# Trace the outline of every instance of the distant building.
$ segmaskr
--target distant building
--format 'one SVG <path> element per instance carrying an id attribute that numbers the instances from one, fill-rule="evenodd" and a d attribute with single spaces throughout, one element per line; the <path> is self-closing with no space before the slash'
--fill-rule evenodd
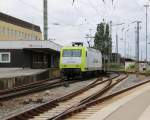
<path id="1" fill-rule="evenodd" d="M 116 64 L 121 64 L 121 54 L 117 53 L 112 53 L 111 56 L 111 61 L 109 62 Z"/>
<path id="2" fill-rule="evenodd" d="M 42 35 L 40 27 L 36 25 L 30 23 L 19 19 L 8 15 L 0 12 L 0 40 L 42 40 Z"/>
<path id="3" fill-rule="evenodd" d="M 139 71 L 142 72 L 148 70 L 150 70 L 150 64 L 148 62 L 144 61 L 139 61 Z M 136 60 L 131 59 L 127 59 L 126 57 L 125 62 L 125 69 L 127 69 L 131 67 L 131 66 L 135 66 L 136 64 Z"/>
<path id="4" fill-rule="evenodd" d="M 131 67 L 129 66 L 134 66 L 136 63 L 136 61 L 132 59 L 128 58 L 124 58 L 125 69 L 127 69 Z"/>

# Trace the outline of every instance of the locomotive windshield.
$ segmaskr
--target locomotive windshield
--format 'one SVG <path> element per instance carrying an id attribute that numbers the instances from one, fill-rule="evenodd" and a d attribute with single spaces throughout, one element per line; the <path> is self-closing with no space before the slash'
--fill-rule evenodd
<path id="1" fill-rule="evenodd" d="M 63 53 L 63 57 L 81 57 L 81 50 L 64 50 Z"/>

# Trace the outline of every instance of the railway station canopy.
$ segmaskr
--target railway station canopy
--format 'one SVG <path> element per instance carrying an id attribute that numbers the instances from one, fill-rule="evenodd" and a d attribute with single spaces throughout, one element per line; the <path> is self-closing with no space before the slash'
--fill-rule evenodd
<path id="1" fill-rule="evenodd" d="M 29 41 L 18 41 L 20 40 L 16 41 L 11 41 L 11 40 L 9 41 L 0 41 L 0 49 L 42 49 L 40 50 L 49 49 L 55 51 L 60 52 L 60 50 L 62 47 L 62 46 L 58 44 L 51 41 L 43 41 L 45 40 L 37 41 L 38 40 L 32 41 L 27 40 Z"/>

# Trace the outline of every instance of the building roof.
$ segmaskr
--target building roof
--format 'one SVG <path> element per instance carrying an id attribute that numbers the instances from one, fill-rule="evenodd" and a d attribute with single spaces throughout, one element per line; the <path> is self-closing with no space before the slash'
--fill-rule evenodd
<path id="1" fill-rule="evenodd" d="M 124 58 L 125 61 L 130 62 L 135 62 L 135 60 L 130 58 Z"/>
<path id="2" fill-rule="evenodd" d="M 51 41 L 38 40 L 38 41 L 36 40 L 32 41 L 30 40 L 26 41 L 28 40 L 18 41 L 20 40 L 13 41 L 9 40 L 11 41 L 0 41 L 0 49 L 36 49 L 34 48 L 39 49 L 49 49 L 60 52 L 60 51 L 62 47 L 62 46 L 58 44 Z"/>
<path id="3" fill-rule="evenodd" d="M 33 30 L 37 32 L 41 32 L 41 30 L 39 26 L 33 24 L 19 19 L 11 16 L 3 13 L 1 11 L 0 14 L 0 20 L 14 25 L 22 27 L 28 29 Z"/>
<path id="4" fill-rule="evenodd" d="M 119 53 L 113 53 L 110 55 L 115 56 L 121 56 L 121 54 Z"/>

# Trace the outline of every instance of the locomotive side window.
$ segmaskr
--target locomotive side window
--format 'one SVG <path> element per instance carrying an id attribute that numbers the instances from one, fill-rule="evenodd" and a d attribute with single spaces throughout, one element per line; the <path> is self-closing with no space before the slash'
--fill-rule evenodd
<path id="1" fill-rule="evenodd" d="M 63 53 L 63 57 L 81 57 L 82 52 L 80 51 L 82 50 L 64 50 Z"/>

